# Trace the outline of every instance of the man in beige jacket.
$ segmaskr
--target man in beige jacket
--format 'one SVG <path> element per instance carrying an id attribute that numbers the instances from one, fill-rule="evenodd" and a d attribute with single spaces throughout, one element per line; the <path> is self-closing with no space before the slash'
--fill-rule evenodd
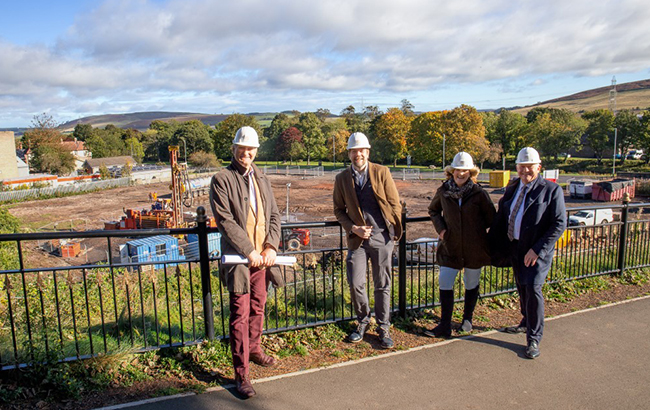
<path id="1" fill-rule="evenodd" d="M 371 311 L 366 290 L 366 277 L 368 258 L 370 258 L 374 285 L 375 307 L 375 315 L 379 330 L 379 336 L 382 348 L 392 348 L 394 343 L 390 336 L 390 300 L 393 241 L 399 239 L 402 233 L 401 220 L 401 207 L 396 187 L 388 168 L 368 161 L 370 145 L 366 135 L 357 131 L 350 136 L 347 147 L 352 166 L 337 175 L 333 195 L 334 213 L 347 234 L 348 255 L 346 260 L 347 274 L 352 300 L 358 323 L 357 328 L 348 337 L 348 342 L 357 343 L 362 340 L 370 320 Z"/>

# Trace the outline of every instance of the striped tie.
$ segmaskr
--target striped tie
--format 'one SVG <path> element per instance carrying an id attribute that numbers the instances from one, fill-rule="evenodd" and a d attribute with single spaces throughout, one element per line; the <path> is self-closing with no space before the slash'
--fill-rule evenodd
<path id="1" fill-rule="evenodd" d="M 528 186 L 524 185 L 520 194 L 517 199 L 515 204 L 510 214 L 508 224 L 508 229 L 507 234 L 510 241 L 512 241 L 515 239 L 514 236 L 515 222 L 516 216 L 522 204 L 525 197 Z"/>

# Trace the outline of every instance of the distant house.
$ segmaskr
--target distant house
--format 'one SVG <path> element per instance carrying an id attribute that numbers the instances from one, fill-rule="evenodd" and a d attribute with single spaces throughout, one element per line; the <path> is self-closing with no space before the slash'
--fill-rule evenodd
<path id="1" fill-rule="evenodd" d="M 84 172 L 88 174 L 92 174 L 99 173 L 99 170 L 102 165 L 106 166 L 110 170 L 121 170 L 127 163 L 132 166 L 136 165 L 136 161 L 130 156 L 121 156 L 117 157 L 112 157 L 100 158 L 88 159 L 84 162 L 82 167 Z"/>
<path id="2" fill-rule="evenodd" d="M 0 131 L 0 180 L 14 178 L 19 176 L 17 157 L 15 153 L 15 142 L 14 133 L 10 131 Z"/>
<path id="3" fill-rule="evenodd" d="M 92 153 L 86 148 L 85 143 L 74 138 L 74 140 L 61 141 L 61 145 L 74 156 L 75 160 L 75 169 L 79 170 L 83 168 L 85 162 L 92 158 Z"/>

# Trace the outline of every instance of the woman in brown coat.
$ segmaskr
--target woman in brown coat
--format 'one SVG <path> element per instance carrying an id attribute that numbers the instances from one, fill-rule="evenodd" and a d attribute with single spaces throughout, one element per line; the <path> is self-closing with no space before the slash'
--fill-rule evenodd
<path id="1" fill-rule="evenodd" d="M 462 268 L 465 287 L 465 301 L 463 319 L 460 330 L 468 332 L 472 330 L 472 319 L 479 292 L 479 281 L 482 267 L 491 263 L 487 243 L 487 230 L 490 226 L 496 212 L 495 207 L 486 191 L 475 182 L 479 171 L 474 165 L 471 156 L 465 152 L 460 152 L 454 158 L 452 164 L 445 169 L 447 179 L 437 191 L 429 207 L 429 215 L 438 234 L 437 260 L 440 267 L 439 285 L 440 289 L 441 317 L 440 323 L 434 329 L 423 332 L 429 337 L 451 337 L 451 320 L 454 301 L 453 286 L 458 273 Z"/>

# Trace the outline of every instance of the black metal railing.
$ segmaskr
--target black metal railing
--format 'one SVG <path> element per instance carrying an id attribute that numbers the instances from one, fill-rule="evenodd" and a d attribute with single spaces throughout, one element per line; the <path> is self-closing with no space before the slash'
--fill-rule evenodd
<path id="1" fill-rule="evenodd" d="M 116 352 L 135 351 L 194 344 L 206 339 L 228 337 L 229 297 L 219 278 L 220 261 L 215 253 L 210 254 L 209 235 L 217 230 L 208 227 L 204 208 L 200 207 L 195 228 L 10 234 L 0 235 L 0 364 L 3 369 L 15 368 L 45 357 L 72 360 Z M 296 256 L 297 264 L 282 268 L 286 283 L 284 288 L 270 289 L 267 303 L 266 332 L 270 333 L 348 320 L 354 318 L 345 271 L 345 251 L 342 228 L 336 221 L 282 224 L 283 237 L 288 238 L 295 229 L 310 229 L 311 241 L 307 247 L 282 253 Z M 570 226 L 558 243 L 554 262 L 549 275 L 549 283 L 613 273 L 621 273 L 628 269 L 650 266 L 650 222 L 646 216 L 650 204 L 626 204 L 572 208 L 567 212 L 607 208 L 620 215 L 615 221 L 587 226 Z M 395 249 L 392 294 L 392 311 L 404 317 L 409 310 L 438 305 L 438 267 L 435 260 L 435 239 L 417 236 L 432 235 L 433 229 L 429 217 L 408 217 L 405 212 L 403 220 L 404 235 Z M 124 248 L 131 239 L 163 235 L 175 238 L 198 235 L 198 253 L 169 253 L 164 257 L 156 255 L 134 260 L 124 257 Z M 510 268 L 485 267 L 479 291 L 485 296 L 514 292 L 516 287 Z M 83 241 L 87 252 L 65 258 L 51 255 L 52 241 L 72 240 Z M 457 298 L 462 299 L 462 282 L 459 277 L 456 284 Z M 372 300 L 372 275 L 367 276 L 367 286 Z"/>

